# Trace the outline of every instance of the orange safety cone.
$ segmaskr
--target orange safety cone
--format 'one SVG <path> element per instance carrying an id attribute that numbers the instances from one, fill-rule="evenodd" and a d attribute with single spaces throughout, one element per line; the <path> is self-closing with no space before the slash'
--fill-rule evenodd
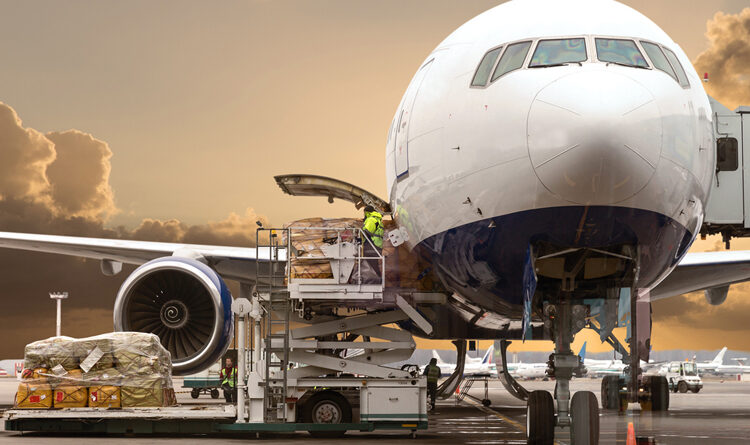
<path id="1" fill-rule="evenodd" d="M 626 445 L 636 445 L 636 440 L 633 423 L 629 421 L 628 427 Z"/>

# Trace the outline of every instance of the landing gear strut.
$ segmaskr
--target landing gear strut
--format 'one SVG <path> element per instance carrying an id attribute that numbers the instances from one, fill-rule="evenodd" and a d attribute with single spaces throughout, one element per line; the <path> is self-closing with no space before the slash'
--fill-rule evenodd
<path id="1" fill-rule="evenodd" d="M 599 420 L 598 405 L 595 395 L 589 391 L 578 391 L 571 401 L 569 382 L 574 374 L 579 375 L 583 373 L 582 366 L 578 356 L 573 353 L 570 348 L 574 335 L 586 325 L 587 310 L 585 306 L 563 302 L 558 304 L 546 304 L 543 309 L 545 322 L 549 324 L 555 343 L 555 352 L 549 358 L 547 374 L 556 379 L 554 398 L 557 403 L 556 416 L 552 398 L 544 391 L 535 391 L 530 394 L 527 409 L 527 444 L 552 445 L 554 437 L 554 427 L 570 428 L 572 445 L 599 445 Z M 555 422 L 550 422 L 549 418 L 554 418 Z"/>
<path id="2" fill-rule="evenodd" d="M 630 403 L 639 403 L 643 411 L 667 411 L 669 406 L 669 384 L 664 376 L 649 375 L 643 376 L 639 365 L 642 358 L 641 350 L 647 344 L 650 336 L 650 302 L 647 295 L 635 289 L 629 291 L 636 297 L 631 299 L 631 325 L 628 351 L 614 335 L 611 330 L 605 332 L 598 324 L 591 322 L 587 326 L 596 332 L 620 354 L 623 362 L 628 364 L 625 369 L 623 375 L 608 375 L 601 381 L 601 399 L 602 409 L 625 411 Z M 643 344 L 639 346 L 639 336 Z"/>

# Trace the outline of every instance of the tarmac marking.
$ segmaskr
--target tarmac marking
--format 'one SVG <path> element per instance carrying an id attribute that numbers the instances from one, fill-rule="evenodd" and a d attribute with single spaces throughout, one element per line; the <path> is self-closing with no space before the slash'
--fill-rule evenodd
<path id="1" fill-rule="evenodd" d="M 526 434 L 526 429 L 523 425 L 496 411 L 490 408 L 484 406 L 474 401 L 469 398 L 466 398 L 462 401 L 472 405 L 481 411 L 495 416 L 496 417 L 511 425 L 521 432 Z"/>
<path id="2" fill-rule="evenodd" d="M 526 436 L 526 429 L 521 423 L 517 422 L 502 414 L 488 407 L 486 407 L 476 402 L 469 398 L 466 398 L 462 401 L 470 404 L 478 409 L 483 412 L 490 414 L 511 425 L 521 432 Z M 554 445 L 560 445 L 560 443 L 555 440 Z"/>

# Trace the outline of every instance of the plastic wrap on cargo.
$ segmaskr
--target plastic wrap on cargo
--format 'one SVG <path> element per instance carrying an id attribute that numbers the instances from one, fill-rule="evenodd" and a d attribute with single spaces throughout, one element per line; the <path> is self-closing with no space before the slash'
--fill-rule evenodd
<path id="1" fill-rule="evenodd" d="M 157 336 L 153 334 L 130 332 L 117 332 L 81 339 L 66 337 L 55 337 L 35 342 L 26 346 L 22 379 L 16 399 L 16 408 L 61 408 L 92 407 L 112 408 L 127 407 L 154 407 L 175 405 L 175 400 L 171 377 L 171 358 L 169 352 L 161 345 Z"/>
<path id="2" fill-rule="evenodd" d="M 355 218 L 309 218 L 285 224 L 284 228 L 291 228 L 291 243 L 295 253 L 291 263 L 291 277 L 301 279 L 329 279 L 333 278 L 330 262 L 321 249 L 321 245 L 334 242 L 339 234 L 343 242 L 353 242 L 361 234 L 357 229 L 362 226 L 364 220 Z M 376 271 L 370 271 L 371 277 L 364 277 L 366 272 L 363 268 L 363 278 L 372 278 L 377 280 L 379 275 Z M 286 233 L 282 233 L 281 244 L 286 245 Z M 352 277 L 356 276 L 357 269 L 356 265 Z"/>
<path id="3" fill-rule="evenodd" d="M 284 228 L 292 227 L 291 234 L 291 243 L 296 255 L 292 259 L 290 275 L 293 279 L 300 278 L 329 279 L 333 277 L 329 260 L 322 258 L 325 256 L 321 248 L 326 239 L 335 239 L 340 232 L 344 241 L 352 241 L 356 235 L 355 230 L 339 230 L 349 228 L 356 228 L 362 225 L 362 220 L 351 218 L 338 218 L 334 219 L 318 218 L 309 218 L 285 224 Z M 286 232 L 282 232 L 281 245 L 287 245 Z"/>
<path id="4" fill-rule="evenodd" d="M 296 252 L 292 260 L 291 278 L 333 278 L 329 259 L 309 259 L 325 257 L 320 247 L 328 240 L 333 240 L 340 232 L 343 241 L 352 241 L 360 232 L 356 229 L 362 226 L 364 220 L 356 218 L 339 218 L 335 219 L 309 218 L 285 224 L 285 228 L 294 228 L 291 232 L 291 243 Z M 391 244 L 387 236 L 388 232 L 396 228 L 395 222 L 384 218 L 383 223 L 385 233 L 382 252 L 385 262 L 385 284 L 390 287 L 412 288 L 425 291 L 435 290 L 435 286 L 440 286 L 432 272 L 430 261 L 409 250 L 406 243 L 396 247 Z M 368 262 L 362 262 L 362 278 L 364 282 L 379 282 L 380 271 L 374 271 Z M 356 280 L 358 269 L 356 264 L 351 276 L 352 283 Z M 280 243 L 285 246 L 287 241 L 283 232 Z M 354 230 L 341 230 L 349 227 Z"/>

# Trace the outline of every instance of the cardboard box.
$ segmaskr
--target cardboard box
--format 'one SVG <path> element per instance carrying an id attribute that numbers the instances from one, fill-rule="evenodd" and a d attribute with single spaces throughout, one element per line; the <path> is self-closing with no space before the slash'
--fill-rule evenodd
<path id="1" fill-rule="evenodd" d="M 22 382 L 19 385 L 16 395 L 16 400 L 15 407 L 23 409 L 51 409 L 53 402 L 53 397 L 51 385 L 46 384 L 41 384 Z"/>
<path id="2" fill-rule="evenodd" d="M 114 408 L 121 408 L 121 392 L 119 387 L 113 386 L 108 386 L 93 386 L 88 388 L 88 406 L 91 407 Z"/>

